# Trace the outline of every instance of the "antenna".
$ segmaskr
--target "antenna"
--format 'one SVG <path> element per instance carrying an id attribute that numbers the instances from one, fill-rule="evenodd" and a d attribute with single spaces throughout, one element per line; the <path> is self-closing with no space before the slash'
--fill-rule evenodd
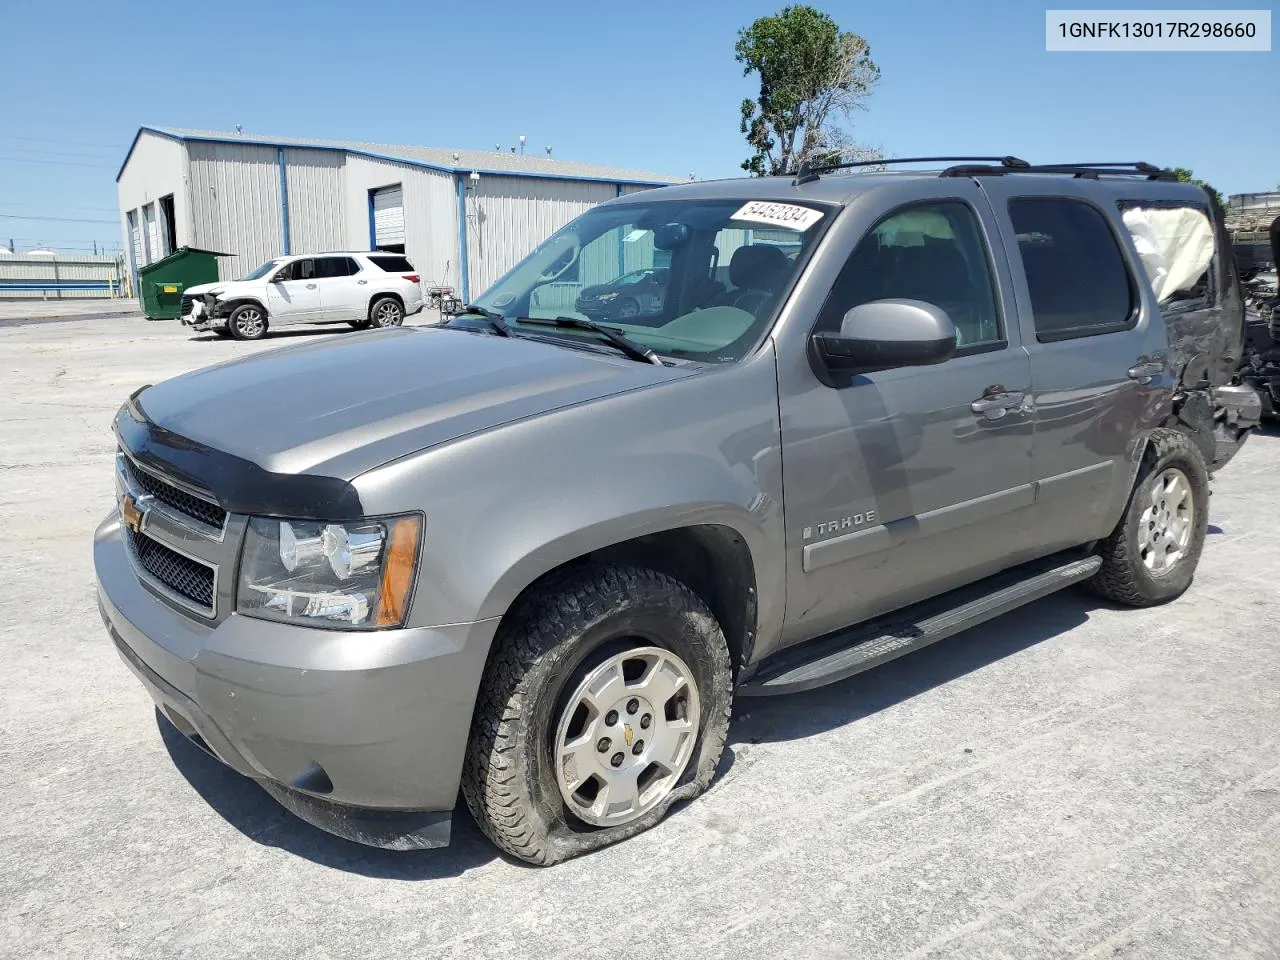
<path id="1" fill-rule="evenodd" d="M 526 138 L 525 135 L 520 135 L 519 138 L 520 152 L 522 156 L 525 151 Z"/>
<path id="2" fill-rule="evenodd" d="M 235 126 L 235 131 L 238 136 L 242 134 L 242 125 L 237 123 Z"/>
<path id="3" fill-rule="evenodd" d="M 552 146 L 548 144 L 545 148 L 547 157 L 550 158 L 552 154 Z"/>

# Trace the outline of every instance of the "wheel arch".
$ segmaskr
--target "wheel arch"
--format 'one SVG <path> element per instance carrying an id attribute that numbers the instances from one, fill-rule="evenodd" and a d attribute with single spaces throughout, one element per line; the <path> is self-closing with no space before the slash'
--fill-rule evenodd
<path id="1" fill-rule="evenodd" d="M 255 306 L 262 311 L 264 318 L 270 319 L 270 312 L 261 299 L 251 296 L 237 296 L 237 297 L 219 302 L 219 308 L 227 317 L 240 306 L 249 305 Z"/>
<path id="2" fill-rule="evenodd" d="M 681 581 L 704 601 L 719 623 L 728 645 L 735 676 L 751 659 L 758 634 L 758 593 L 756 563 L 747 537 L 739 528 L 724 522 L 706 522 L 653 530 L 623 539 L 602 542 L 592 548 L 550 560 L 546 551 L 539 552 L 543 561 L 524 562 L 509 572 L 493 587 L 485 607 L 501 607 L 504 619 L 527 595 L 552 583 L 566 571 L 594 566 L 632 566 L 656 570 Z"/>
<path id="3" fill-rule="evenodd" d="M 406 310 L 406 306 L 403 298 L 397 291 L 383 290 L 375 293 L 371 295 L 367 305 L 365 317 L 367 320 L 372 321 L 372 312 L 375 304 L 380 300 L 389 298 L 398 302 L 401 308 L 403 314 Z"/>

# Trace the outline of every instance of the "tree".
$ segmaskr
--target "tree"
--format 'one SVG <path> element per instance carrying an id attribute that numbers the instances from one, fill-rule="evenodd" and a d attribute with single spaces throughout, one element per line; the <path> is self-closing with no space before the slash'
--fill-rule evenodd
<path id="1" fill-rule="evenodd" d="M 741 167 L 757 176 L 793 174 L 804 160 L 861 151 L 838 121 L 865 107 L 872 90 L 880 78 L 880 70 L 871 59 L 868 43 L 855 33 L 841 32 L 832 17 L 806 5 L 788 6 L 776 15 L 759 18 L 738 34 L 735 59 L 744 65 L 744 75 L 758 74 L 760 83 L 758 100 L 744 99 L 741 108 L 741 129 L 754 153 Z"/>
<path id="2" fill-rule="evenodd" d="M 1225 208 L 1226 205 L 1223 197 L 1216 189 L 1202 180 L 1194 177 L 1194 172 L 1188 168 L 1176 167 L 1173 171 L 1179 181 L 1190 183 L 1207 191 L 1215 201 L 1219 207 Z"/>

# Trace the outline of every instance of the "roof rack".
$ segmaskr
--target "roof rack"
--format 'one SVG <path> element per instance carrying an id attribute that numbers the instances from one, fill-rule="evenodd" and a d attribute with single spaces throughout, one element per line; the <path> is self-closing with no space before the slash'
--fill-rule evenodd
<path id="1" fill-rule="evenodd" d="M 820 174 L 836 170 L 897 164 L 930 162 L 935 163 L 999 163 L 1003 169 L 1018 169 L 1030 167 L 1028 162 L 1012 156 L 1002 157 L 929 157 L 891 158 L 875 160 L 829 163 L 811 163 L 807 160 L 802 162 L 792 182 L 793 186 L 799 186 L 820 179 Z"/>
<path id="2" fill-rule="evenodd" d="M 1067 175 L 1077 178 L 1094 179 L 1105 176 L 1142 177 L 1148 180 L 1177 181 L 1177 175 L 1171 170 L 1140 161 L 1129 162 L 1065 163 L 1057 164 L 1027 165 L 1017 168 L 1011 168 L 1005 165 L 997 166 L 964 164 L 947 168 L 939 176 L 948 177 L 1001 176 L 1009 172 Z"/>

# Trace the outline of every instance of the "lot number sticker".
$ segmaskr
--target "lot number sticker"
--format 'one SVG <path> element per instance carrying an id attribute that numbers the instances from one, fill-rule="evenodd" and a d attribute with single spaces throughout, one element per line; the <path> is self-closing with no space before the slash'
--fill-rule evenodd
<path id="1" fill-rule="evenodd" d="M 732 219 L 766 224 L 800 232 L 805 231 L 822 219 L 825 213 L 803 206 L 784 203 L 761 201 L 753 201 L 746 204 L 733 215 Z"/>

